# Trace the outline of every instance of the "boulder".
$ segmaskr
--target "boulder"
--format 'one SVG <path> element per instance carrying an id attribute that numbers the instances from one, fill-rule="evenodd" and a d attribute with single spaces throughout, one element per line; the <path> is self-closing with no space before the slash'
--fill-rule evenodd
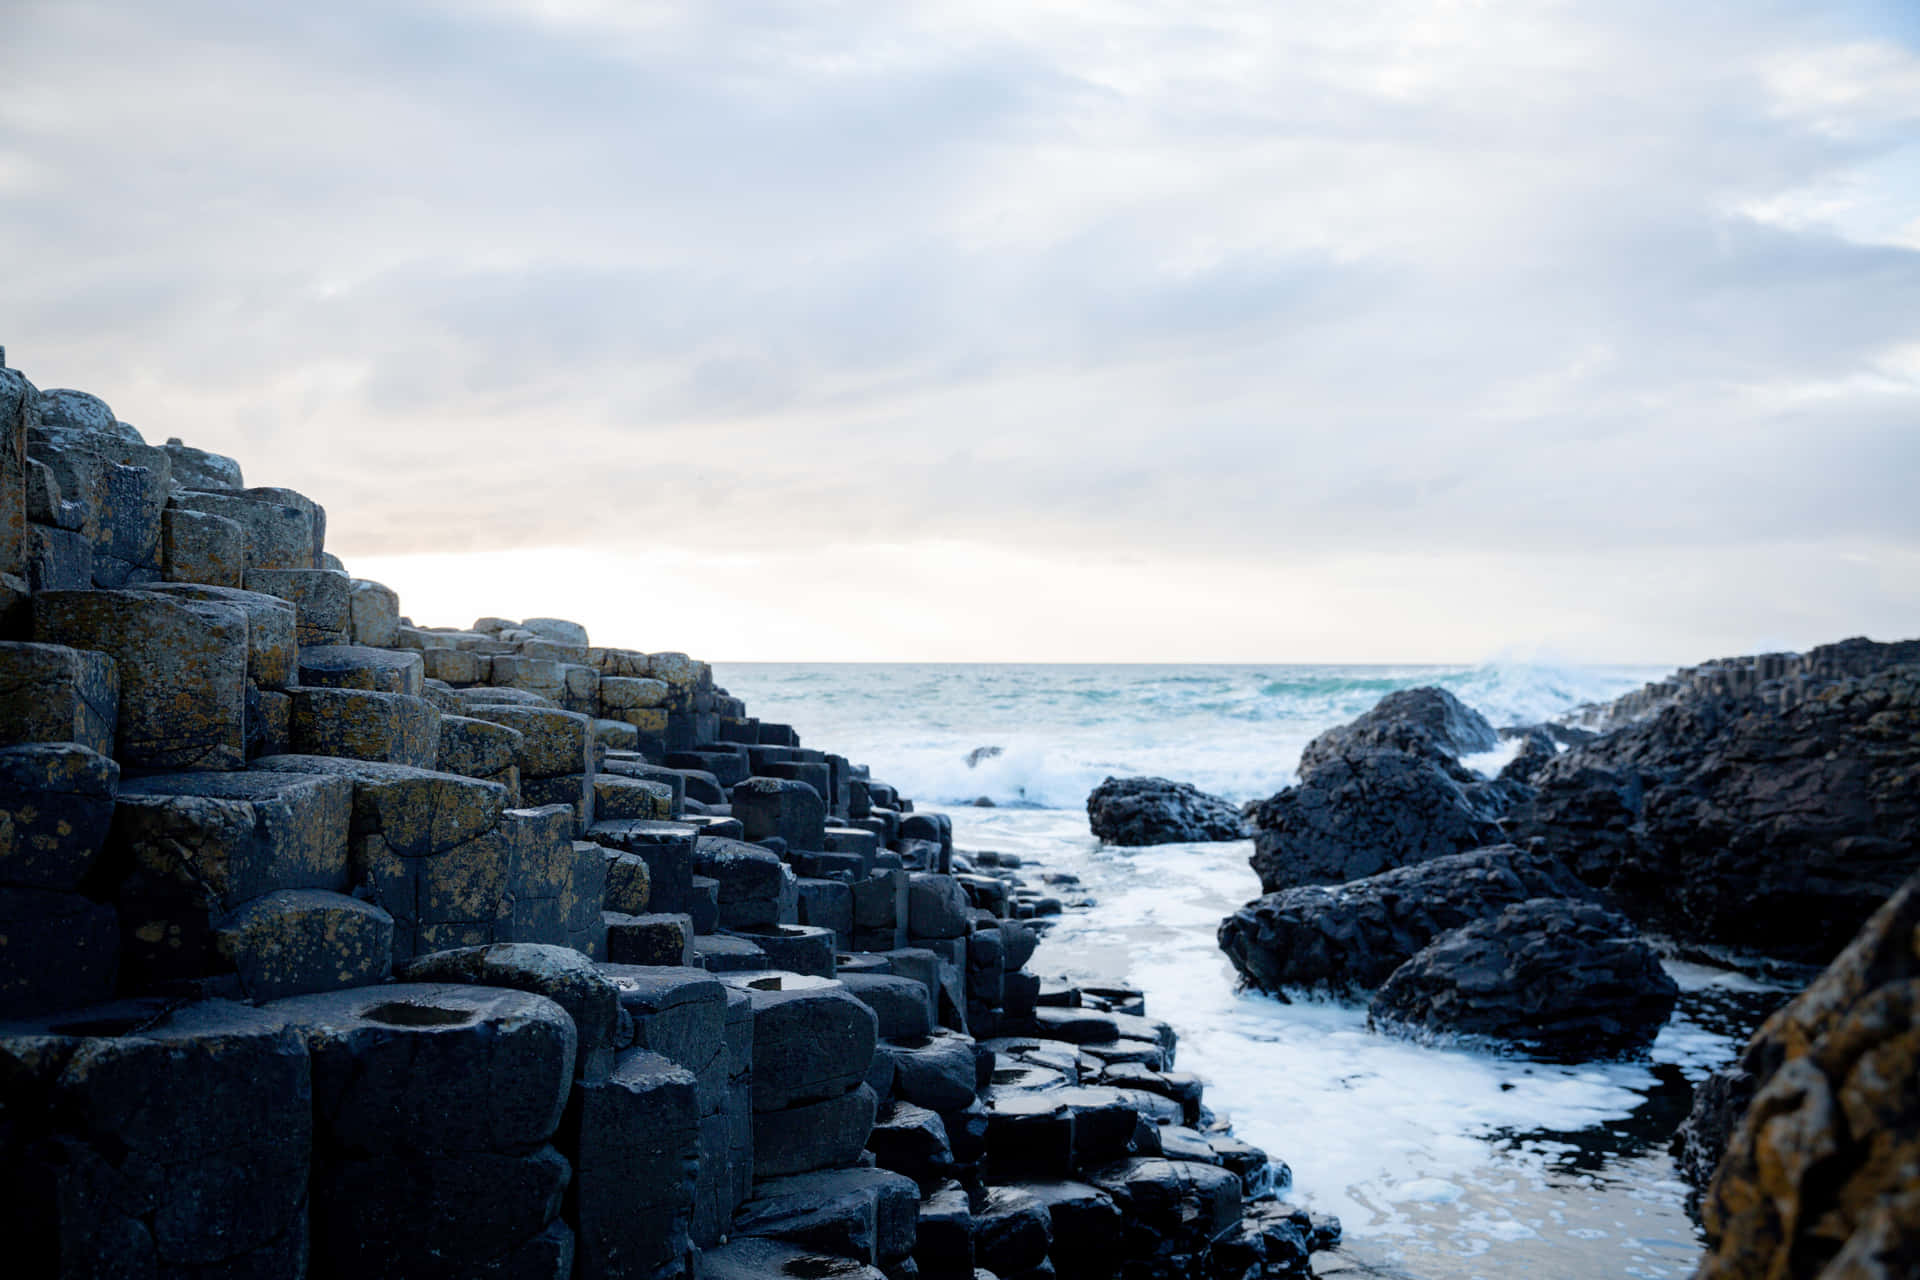
<path id="1" fill-rule="evenodd" d="M 1687 942 L 1746 948 L 1797 961 L 1825 963 L 1920 863 L 1920 790 L 1910 782 L 1920 768 L 1920 662 L 1908 660 L 1862 676 L 1834 680 L 1787 704 L 1760 697 L 1692 697 L 1556 757 L 1535 776 L 1536 797 L 1513 818 L 1516 836 L 1539 836 L 1555 854 L 1637 920 Z"/>
<path id="2" fill-rule="evenodd" d="M 1396 868 L 1501 842 L 1503 832 L 1483 801 L 1476 800 L 1460 768 L 1433 757 L 1382 746 L 1331 757 L 1302 772 L 1298 783 L 1259 803 L 1252 812 L 1255 851 L 1250 861 L 1267 893 L 1302 884 L 1343 883 Z"/>
<path id="3" fill-rule="evenodd" d="M 1393 972 L 1374 997 L 1369 1009 L 1369 1024 L 1386 1029 L 1482 1036 L 1509 1042 L 1548 1058 L 1577 1061 L 1640 1051 L 1652 1042 L 1674 1007 L 1678 988 L 1629 920 L 1595 904 L 1564 899 L 1534 899 L 1443 934 Z"/>
<path id="4" fill-rule="evenodd" d="M 1398 967 L 1442 933 L 1532 898 L 1587 897 L 1591 891 L 1551 854 L 1503 845 L 1433 859 L 1336 886 L 1307 885 L 1281 890 L 1246 904 L 1219 925 L 1218 942 L 1242 977 L 1253 986 L 1281 995 L 1291 988 L 1351 995 L 1377 988 Z"/>
<path id="5" fill-rule="evenodd" d="M 1092 833 L 1104 843 L 1126 846 L 1237 840 L 1245 835 L 1240 812 L 1230 802 L 1203 792 L 1190 785 L 1156 777 L 1106 778 L 1088 797 L 1086 804 Z"/>
<path id="6" fill-rule="evenodd" d="M 1498 745 L 1499 737 L 1492 724 L 1445 689 L 1427 686 L 1391 693 L 1356 720 L 1318 735 L 1303 751 L 1299 767 L 1301 774 L 1335 759 L 1385 748 L 1419 756 L 1457 759 L 1460 755 L 1489 751 Z"/>

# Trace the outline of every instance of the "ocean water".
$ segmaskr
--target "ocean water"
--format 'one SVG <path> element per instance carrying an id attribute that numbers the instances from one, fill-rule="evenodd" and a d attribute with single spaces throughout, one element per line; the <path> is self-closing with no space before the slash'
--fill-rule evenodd
<path id="1" fill-rule="evenodd" d="M 1073 872 L 1095 908 L 1066 914 L 1044 942 L 1033 968 L 1068 980 L 1132 983 L 1180 1034 L 1179 1066 L 1207 1079 L 1209 1105 L 1293 1170 L 1287 1200 L 1342 1217 L 1348 1242 L 1316 1264 L 1326 1273 L 1468 1280 L 1478 1277 L 1677 1277 L 1690 1275 L 1701 1249 L 1665 1142 L 1688 1108 L 1691 1084 L 1735 1053 L 1757 1020 L 1788 994 L 1727 972 L 1675 965 L 1682 1006 L 1643 1061 L 1570 1067 L 1369 1033 L 1363 1005 L 1281 1001 L 1236 989 L 1235 975 L 1213 940 L 1219 919 L 1260 891 L 1243 842 L 1103 850 L 1087 830 L 1084 797 L 1107 774 L 1163 774 L 1239 801 L 1265 796 L 1291 782 L 1301 749 L 1316 733 L 1357 716 L 1391 690 L 1432 683 L 1447 687 L 1498 725 L 1535 722 L 1667 674 L 1653 668 L 722 664 L 715 675 L 758 716 L 793 723 L 804 737 L 863 762 L 925 807 L 952 814 L 959 846 L 1018 854 L 1032 869 Z"/>

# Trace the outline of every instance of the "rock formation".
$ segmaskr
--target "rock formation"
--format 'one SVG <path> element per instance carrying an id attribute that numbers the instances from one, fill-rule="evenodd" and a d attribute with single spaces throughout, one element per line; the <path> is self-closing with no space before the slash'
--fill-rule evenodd
<path id="1" fill-rule="evenodd" d="M 1710 1247 L 1700 1280 L 1799 1275 L 1861 1280 L 1912 1276 L 1920 1259 L 1920 1216 L 1914 1203 L 1920 1182 L 1920 875 L 1913 876 L 1883 905 L 1810 987 L 1766 1021 L 1734 1064 L 1701 1091 L 1682 1137 L 1682 1168 L 1696 1177 L 1718 1164 L 1700 1205 Z"/>
<path id="2" fill-rule="evenodd" d="M 1251 808 L 1255 849 L 1251 861 L 1265 893 L 1306 884 L 1336 884 L 1502 841 L 1498 819 L 1508 805 L 1507 791 L 1458 763 L 1462 750 L 1490 749 L 1498 743 L 1494 729 L 1444 689 L 1420 688 L 1391 694 L 1362 718 L 1317 736 L 1302 753 L 1297 783 Z"/>
<path id="3" fill-rule="evenodd" d="M 1441 934 L 1533 898 L 1583 896 L 1589 892 L 1563 865 L 1546 853 L 1503 845 L 1429 860 L 1337 886 L 1301 886 L 1269 894 L 1247 904 L 1219 925 L 1218 942 L 1247 983 L 1283 997 L 1289 990 L 1322 991 L 1347 997 L 1369 992 Z"/>
<path id="4" fill-rule="evenodd" d="M 1677 988 L 1650 947 L 1627 919 L 1590 902 L 1536 897 L 1440 935 L 1391 974 L 1369 1004 L 1369 1024 L 1394 1029 L 1492 1038 L 1547 1058 L 1581 1061 L 1635 1052 L 1650 1044 L 1675 1007 Z"/>
<path id="5" fill-rule="evenodd" d="M 1154 777 L 1107 778 L 1090 794 L 1086 802 L 1091 830 L 1104 843 L 1127 846 L 1238 840 L 1245 834 L 1240 812 L 1227 800 L 1201 792 L 1191 785 Z"/>
<path id="6" fill-rule="evenodd" d="M 1790 684 L 1761 684 L 1742 693 L 1697 693 L 1668 701 L 1659 711 L 1560 755 L 1544 765 L 1532 779 L 1535 794 L 1507 824 L 1516 839 L 1535 837 L 1638 921 L 1685 941 L 1741 947 L 1800 961 L 1824 963 L 1920 862 L 1920 790 L 1912 786 L 1920 754 L 1920 644 L 1880 646 L 1851 642 L 1814 652 Z"/>
<path id="7" fill-rule="evenodd" d="M 487 617 L 451 630 L 415 625 L 386 586 L 352 578 L 326 549 L 326 511 L 292 489 L 246 487 L 237 463 L 174 441 L 154 448 L 92 395 L 36 388 L 0 366 L 0 1215 L 10 1276 L 629 1278 L 834 1275 L 974 1279 L 976 1259 L 1040 1275 L 1301 1276 L 1338 1227 L 1274 1205 L 1275 1167 L 1206 1114 L 1197 1081 L 1175 1070 L 1172 1030 L 1145 1018 L 1136 994 L 1047 989 L 1028 970 L 1040 927 L 1063 908 L 1000 858 L 954 848 L 951 827 L 841 755 L 804 746 L 792 726 L 756 719 L 687 654 L 594 646 L 575 622 Z"/>

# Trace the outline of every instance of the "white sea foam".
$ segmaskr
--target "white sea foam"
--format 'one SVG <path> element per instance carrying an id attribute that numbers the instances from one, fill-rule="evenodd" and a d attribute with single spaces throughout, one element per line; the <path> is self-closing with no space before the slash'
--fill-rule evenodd
<path id="1" fill-rule="evenodd" d="M 1699 1252 L 1655 1110 L 1737 1048 L 1724 1026 L 1683 1016 L 1666 1027 L 1646 1061 L 1577 1068 L 1383 1037 L 1368 1030 L 1363 1006 L 1325 1001 L 1288 1004 L 1240 991 L 1213 938 L 1219 919 L 1258 891 L 1245 842 L 1103 850 L 1087 832 L 1084 796 L 1106 774 L 1160 774 L 1239 801 L 1263 797 L 1291 781 L 1301 748 L 1317 733 L 1362 713 L 1387 692 L 1429 682 L 1448 687 L 1499 725 L 1542 721 L 1581 702 L 1612 698 L 1666 672 L 1499 664 L 1472 668 L 1288 667 L 725 667 L 717 675 L 762 717 L 793 722 L 804 737 L 861 759 L 919 801 L 961 806 L 986 795 L 1000 808 L 950 807 L 962 847 L 1001 850 L 1081 877 L 1099 908 L 1065 916 L 1038 955 L 1037 968 L 1076 981 L 1133 982 L 1180 1033 L 1180 1065 L 1207 1078 L 1209 1104 L 1232 1117 L 1242 1135 L 1292 1164 L 1295 1200 L 1343 1217 L 1353 1254 L 1370 1267 L 1403 1267 L 1426 1280 L 1547 1274 L 1568 1280 L 1689 1275 Z M 1756 985 L 1698 966 L 1674 967 L 1687 1000 L 1755 999 Z M 969 767 L 966 756 L 983 745 L 1003 749 Z"/>
<path id="2" fill-rule="evenodd" d="M 1663 672 L 1646 669 L 1499 665 L 1479 667 L 1176 666 L 1008 666 L 736 664 L 719 667 L 716 677 L 764 718 L 792 722 L 804 736 L 873 765 L 878 775 L 923 801 L 959 805 L 985 797 L 1000 805 L 1080 809 L 1088 792 L 1107 775 L 1163 775 L 1239 802 L 1265 797 L 1291 782 L 1302 749 L 1317 733 L 1362 713 L 1389 692 L 1431 682 L 1451 689 L 1498 724 L 1539 722 L 1577 703 L 1616 696 Z M 969 764 L 968 756 L 980 747 L 999 747 L 1001 754 Z"/>

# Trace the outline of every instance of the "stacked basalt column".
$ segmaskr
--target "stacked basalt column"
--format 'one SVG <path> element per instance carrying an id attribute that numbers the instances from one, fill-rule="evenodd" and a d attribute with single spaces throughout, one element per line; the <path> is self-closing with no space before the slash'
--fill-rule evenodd
<path id="1" fill-rule="evenodd" d="M 756 719 L 687 654 L 598 647 L 566 620 L 484 618 L 457 630 L 415 626 L 390 588 L 351 577 L 325 549 L 325 511 L 292 489 L 247 487 L 236 462 L 173 441 L 157 448 L 83 392 L 42 392 L 0 367 L 0 1208 L 22 1274 L 491 1276 L 643 1280 L 770 1273 L 867 1275 L 1088 1274 L 1122 1242 L 1119 1275 L 1299 1275 L 1288 1245 L 1315 1238 L 1303 1219 L 1240 1212 L 1274 1181 L 1263 1156 L 1209 1124 L 1196 1081 L 1172 1070 L 1172 1038 L 1128 994 L 1047 990 L 1028 971 L 1038 932 L 1062 902 L 1021 880 L 1013 860 L 954 850 L 951 827 L 844 757 L 803 745 L 791 725 Z"/>

